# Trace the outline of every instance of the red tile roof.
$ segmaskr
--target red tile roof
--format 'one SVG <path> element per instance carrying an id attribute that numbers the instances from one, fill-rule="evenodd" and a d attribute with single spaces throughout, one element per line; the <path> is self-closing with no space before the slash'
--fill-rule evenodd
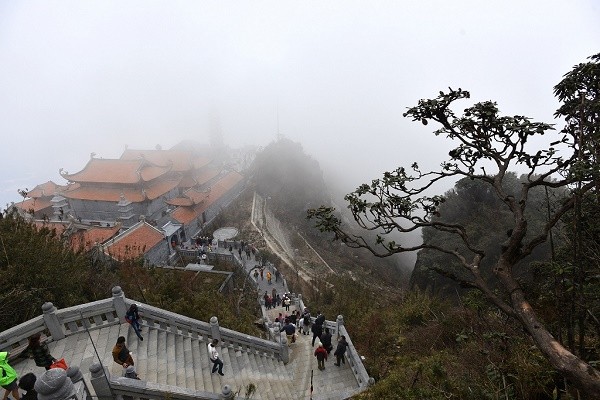
<path id="1" fill-rule="evenodd" d="M 89 229 L 80 230 L 72 234 L 70 238 L 71 247 L 76 251 L 80 250 L 89 251 L 96 243 L 101 244 L 114 236 L 120 230 L 120 225 L 116 225 L 112 227 L 93 227 Z"/>
<path id="2" fill-rule="evenodd" d="M 34 221 L 33 223 L 38 230 L 43 229 L 41 228 L 46 228 L 50 230 L 55 230 L 57 235 L 61 235 L 66 229 L 68 224 L 70 223 L 66 222 L 58 222 Z"/>
<path id="3" fill-rule="evenodd" d="M 205 169 L 201 171 L 194 175 L 194 178 L 199 185 L 200 185 L 204 184 L 208 182 L 212 179 L 219 175 L 220 171 L 211 168 L 209 169 Z"/>
<path id="4" fill-rule="evenodd" d="M 159 166 L 172 166 L 172 171 L 179 172 L 184 172 L 199 168 L 208 164 L 212 161 L 208 158 L 195 156 L 192 151 L 186 150 L 142 150 L 126 149 L 120 157 L 123 160 L 137 160 L 142 158 L 148 160 L 152 163 Z"/>
<path id="5" fill-rule="evenodd" d="M 204 193 L 206 197 L 201 201 L 190 207 L 181 206 L 174 210 L 171 216 L 180 223 L 188 223 L 199 216 L 205 211 L 214 203 L 243 179 L 242 175 L 236 172 L 230 172 L 218 181 L 211 187 L 209 192 Z"/>
<path id="6" fill-rule="evenodd" d="M 120 260 L 136 258 L 146 253 L 162 241 L 164 237 L 162 232 L 144 221 L 141 221 L 120 235 L 113 239 L 109 240 L 105 246 L 105 252 L 115 259 Z"/>
<path id="7" fill-rule="evenodd" d="M 28 213 L 32 208 L 34 212 L 36 212 L 52 206 L 51 197 L 41 197 L 37 198 L 31 198 L 15 204 L 15 208 L 16 207 Z"/>
<path id="8" fill-rule="evenodd" d="M 56 191 L 60 191 L 66 187 L 57 184 L 49 180 L 48 182 L 38 185 L 33 189 L 27 193 L 27 196 L 31 198 L 48 197 L 54 195 Z"/>
<path id="9" fill-rule="evenodd" d="M 163 181 L 158 181 L 145 188 L 145 195 L 149 200 L 153 200 L 167 193 L 178 186 L 180 180 L 161 180 Z"/>
<path id="10" fill-rule="evenodd" d="M 149 181 L 163 175 L 169 171 L 169 167 L 161 166 L 155 166 L 142 159 L 136 160 L 104 159 L 92 158 L 84 168 L 84 169 L 74 174 L 61 174 L 66 179 L 73 182 L 107 183 L 134 184 L 143 181 Z"/>
<path id="11" fill-rule="evenodd" d="M 118 202 L 122 193 L 126 199 L 132 202 L 141 202 L 145 200 L 145 197 L 141 190 L 129 188 L 107 188 L 92 186 L 83 186 L 76 184 L 69 189 L 60 194 L 64 197 L 71 199 L 104 201 L 113 202 Z"/>
<path id="12" fill-rule="evenodd" d="M 75 184 L 69 189 L 61 193 L 63 197 L 71 199 L 88 200 L 115 202 L 119 202 L 122 193 L 126 200 L 136 203 L 141 202 L 147 199 L 152 200 L 158 198 L 178 186 L 179 180 L 159 180 L 149 185 L 143 189 L 138 189 L 129 187 L 115 188 L 109 188 L 94 186 Z"/>

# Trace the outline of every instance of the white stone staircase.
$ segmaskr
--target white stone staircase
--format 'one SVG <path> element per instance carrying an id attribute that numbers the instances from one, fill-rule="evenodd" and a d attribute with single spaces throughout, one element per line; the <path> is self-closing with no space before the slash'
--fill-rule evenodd
<path id="1" fill-rule="evenodd" d="M 254 384 L 257 390 L 251 399 L 310 399 L 311 369 L 313 372 L 313 399 L 343 399 L 358 391 L 359 386 L 349 365 L 334 366 L 335 358 L 332 353 L 324 371 L 318 370 L 310 335 L 298 335 L 297 342 L 290 345 L 290 362 L 285 364 L 274 356 L 242 345 L 223 344 L 219 349 L 224 365 L 224 377 L 211 373 L 212 366 L 208 357 L 206 336 L 199 335 L 195 338 L 168 330 L 157 325 L 153 327 L 143 326 L 142 331 L 145 340 L 140 342 L 128 323 L 108 325 L 68 336 L 61 340 L 49 343 L 51 354 L 57 358 L 64 358 L 69 365 L 78 366 L 89 385 L 90 379 L 89 367 L 100 360 L 113 377 L 122 376 L 123 368 L 112 360 L 112 349 L 119 336 L 125 336 L 127 345 L 133 355 L 137 372 L 141 379 L 149 382 L 185 388 L 195 391 L 220 393 L 226 383 L 243 398 L 247 385 Z M 32 359 L 13 364 L 19 375 L 29 372 L 39 375 L 44 372 L 43 368 L 36 367 Z"/>

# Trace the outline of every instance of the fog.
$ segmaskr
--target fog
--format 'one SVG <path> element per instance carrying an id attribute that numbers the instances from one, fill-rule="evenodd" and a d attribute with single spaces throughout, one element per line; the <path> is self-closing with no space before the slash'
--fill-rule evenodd
<path id="1" fill-rule="evenodd" d="M 265 146 L 280 134 L 303 144 L 305 151 L 320 162 L 330 185 L 348 191 L 390 169 L 415 162 L 435 168 L 451 146 L 446 139 L 432 135 L 431 129 L 402 118 L 402 112 L 421 98 L 432 97 L 449 86 L 470 90 L 474 100 L 497 100 L 503 113 L 525 115 L 550 122 L 557 105 L 551 89 L 573 65 L 600 51 L 600 7 L 597 1 L 362 1 L 269 1 L 5 1 L 0 2 L 0 130 L 2 141 L 0 164 L 0 205 L 20 200 L 16 190 L 52 180 L 64 183 L 58 172 L 60 167 L 72 173 L 82 169 L 93 151 L 99 157 L 118 157 L 126 145 L 137 148 L 169 147 L 186 138 L 207 142 L 211 132 L 220 131 L 226 144 L 233 147 L 249 144 Z"/>

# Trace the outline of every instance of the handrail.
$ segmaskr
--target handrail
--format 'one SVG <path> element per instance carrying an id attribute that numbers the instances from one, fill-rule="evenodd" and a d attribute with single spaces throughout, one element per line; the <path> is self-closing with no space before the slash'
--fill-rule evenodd
<path id="1" fill-rule="evenodd" d="M 34 334 L 43 332 L 46 328 L 44 322 L 43 316 L 41 315 L 6 330 L 0 333 L 0 350 L 10 352 L 16 349 L 24 349 L 27 345 L 29 336 Z M 52 340 L 50 338 L 46 340 Z"/>
<path id="2" fill-rule="evenodd" d="M 221 394 L 203 391 L 196 391 L 189 389 L 176 386 L 166 385 L 151 382 L 120 377 L 110 377 L 110 385 L 112 393 L 117 396 L 126 396 L 135 400 L 163 400 L 167 398 L 174 400 L 219 400 L 223 398 Z"/>
<path id="3" fill-rule="evenodd" d="M 152 306 L 141 303 L 136 303 L 140 311 L 140 317 L 150 327 L 159 327 L 160 329 L 167 330 L 172 333 L 195 338 L 200 337 L 205 340 L 208 341 L 211 336 L 211 327 L 209 323 L 203 322 Z M 279 344 L 263 339 L 244 334 L 227 328 L 219 327 L 222 342 L 241 348 L 249 348 L 269 354 L 275 357 L 280 357 L 280 348 Z M 126 299 L 126 305 L 134 304 L 132 300 Z"/>
<path id="4" fill-rule="evenodd" d="M 358 383 L 360 387 L 366 387 L 370 385 L 372 381 L 372 378 L 370 378 L 362 362 L 361 358 L 353 344 L 347 331 L 344 325 L 341 325 L 339 329 L 341 334 L 345 336 L 348 345 L 346 353 L 346 357 L 356 378 Z"/>

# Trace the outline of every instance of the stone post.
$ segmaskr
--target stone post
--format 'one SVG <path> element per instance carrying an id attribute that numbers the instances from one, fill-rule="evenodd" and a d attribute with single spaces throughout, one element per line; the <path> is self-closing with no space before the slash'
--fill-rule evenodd
<path id="1" fill-rule="evenodd" d="M 65 370 L 58 368 L 53 368 L 44 372 L 36 381 L 33 387 L 38 394 L 38 400 L 61 400 L 74 397 L 75 393 L 74 386 L 70 378 L 69 379 Z"/>
<path id="2" fill-rule="evenodd" d="M 210 324 L 211 336 L 213 339 L 217 339 L 221 341 L 220 329 L 219 328 L 218 317 L 214 316 L 210 318 Z"/>
<path id="3" fill-rule="evenodd" d="M 285 335 L 280 335 L 280 340 L 281 346 L 280 344 L 281 354 L 281 358 L 283 363 L 286 364 L 289 362 L 289 348 L 287 338 Z"/>
<path id="4" fill-rule="evenodd" d="M 302 294 L 299 293 L 297 296 L 297 304 L 298 308 L 302 314 L 303 310 L 304 312 L 304 304 L 302 298 Z"/>
<path id="5" fill-rule="evenodd" d="M 230 386 L 226 384 L 226 385 L 223 386 L 221 395 L 220 397 L 225 400 L 234 399 L 235 395 L 236 394 L 232 391 Z"/>
<path id="6" fill-rule="evenodd" d="M 52 337 L 54 341 L 60 340 L 64 338 L 65 336 L 62 325 L 56 313 L 57 310 L 51 302 L 47 302 L 42 305 L 43 316 L 44 322 Z"/>
<path id="7" fill-rule="evenodd" d="M 113 305 L 117 314 L 120 319 L 124 318 L 127 311 L 127 306 L 125 302 L 125 296 L 120 286 L 116 286 L 112 288 L 113 301 Z"/>
<path id="8" fill-rule="evenodd" d="M 344 324 L 343 317 L 342 315 L 338 315 L 336 321 L 337 325 L 336 330 L 338 340 L 340 336 L 340 329 Z"/>
<path id="9" fill-rule="evenodd" d="M 73 366 L 68 368 L 66 372 L 72 383 L 73 383 L 77 398 L 86 399 L 90 398 L 90 391 L 86 382 L 78 366 Z"/>
<path id="10" fill-rule="evenodd" d="M 91 375 L 90 381 L 95 392 L 98 400 L 112 400 L 113 398 L 112 392 L 108 382 L 110 378 L 110 374 L 107 368 L 98 363 L 93 363 L 89 368 Z"/>

